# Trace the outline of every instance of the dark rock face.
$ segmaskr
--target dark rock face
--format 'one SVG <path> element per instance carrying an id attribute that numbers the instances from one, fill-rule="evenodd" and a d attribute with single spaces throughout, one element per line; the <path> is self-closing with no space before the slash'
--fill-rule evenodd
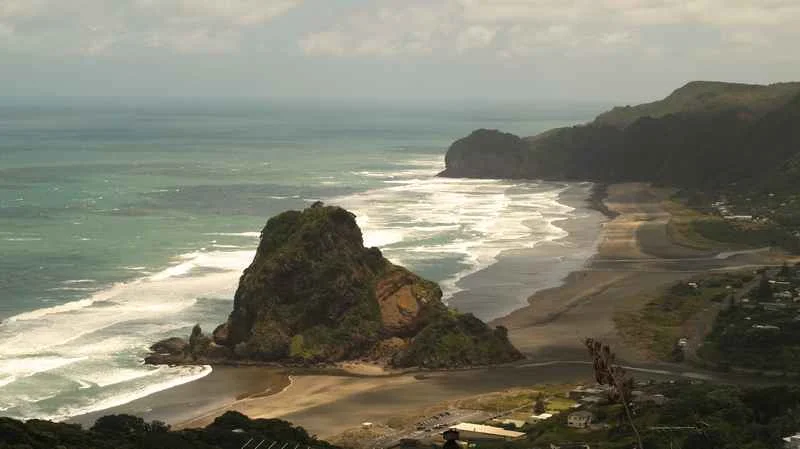
<path id="1" fill-rule="evenodd" d="M 387 261 L 377 248 L 365 248 L 354 215 L 343 209 L 316 204 L 306 210 L 286 212 L 270 219 L 262 232 L 261 241 L 253 262 L 243 273 L 234 300 L 234 308 L 227 321 L 214 330 L 212 337 L 206 337 L 197 326 L 183 346 L 172 340 L 154 344 L 154 355 L 147 359 L 155 363 L 240 362 L 263 362 L 324 363 L 359 359 L 383 362 L 397 366 L 421 365 L 435 367 L 475 365 L 507 362 L 521 358 L 521 354 L 511 345 L 503 332 L 498 333 L 476 318 L 450 312 L 441 301 L 442 292 L 437 285 Z M 179 352 L 155 350 L 174 347 L 183 349 Z M 459 356 L 445 355 L 452 350 Z"/>
<path id="2" fill-rule="evenodd" d="M 452 144 L 446 155 L 446 170 L 440 175 L 450 177 L 472 177 L 508 179 L 525 177 L 527 173 L 524 167 L 528 145 L 519 136 L 494 130 L 480 129 Z"/>
<path id="3" fill-rule="evenodd" d="M 172 355 L 183 354 L 188 349 L 188 343 L 184 339 L 176 337 L 172 337 L 153 344 L 150 348 L 151 351 L 158 354 L 167 354 Z"/>

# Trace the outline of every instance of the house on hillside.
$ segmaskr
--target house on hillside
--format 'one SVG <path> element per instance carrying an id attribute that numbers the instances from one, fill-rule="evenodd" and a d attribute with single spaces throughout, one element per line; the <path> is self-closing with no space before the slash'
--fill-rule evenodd
<path id="1" fill-rule="evenodd" d="M 783 300 L 792 300 L 794 296 L 792 292 L 790 291 L 783 291 L 781 292 L 775 293 L 774 296 L 776 299 Z"/>
<path id="2" fill-rule="evenodd" d="M 601 396 L 607 394 L 611 388 L 610 386 L 602 385 L 591 387 L 585 387 L 581 386 L 574 389 L 570 391 L 568 396 L 570 399 L 577 400 L 583 397 L 588 396 Z"/>
<path id="3" fill-rule="evenodd" d="M 789 449 L 800 449 L 800 434 L 795 435 L 783 438 L 784 444 L 784 448 Z"/>
<path id="4" fill-rule="evenodd" d="M 531 415 L 527 420 L 527 422 L 532 424 L 547 420 L 553 417 L 553 414 L 549 413 L 541 413 L 543 414 Z"/>
<path id="5" fill-rule="evenodd" d="M 593 413 L 586 411 L 578 411 L 573 413 L 568 416 L 568 426 L 572 428 L 583 429 L 588 427 L 592 424 L 594 417 Z"/>

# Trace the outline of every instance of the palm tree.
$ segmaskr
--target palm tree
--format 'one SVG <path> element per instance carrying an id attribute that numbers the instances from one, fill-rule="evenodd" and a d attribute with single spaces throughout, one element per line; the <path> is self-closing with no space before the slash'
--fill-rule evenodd
<path id="1" fill-rule="evenodd" d="M 544 396 L 542 393 L 539 393 L 536 398 L 536 400 L 533 408 L 533 412 L 538 415 L 546 412 L 546 404 Z"/>
<path id="2" fill-rule="evenodd" d="M 595 379 L 598 384 L 611 386 L 610 399 L 623 405 L 627 419 L 635 434 L 638 444 L 638 449 L 643 449 L 643 445 L 640 433 L 634 422 L 630 408 L 631 393 L 632 393 L 634 381 L 633 377 L 629 375 L 625 369 L 616 364 L 616 356 L 611 350 L 609 346 L 591 338 L 586 338 L 585 344 L 593 360 L 593 364 Z"/>

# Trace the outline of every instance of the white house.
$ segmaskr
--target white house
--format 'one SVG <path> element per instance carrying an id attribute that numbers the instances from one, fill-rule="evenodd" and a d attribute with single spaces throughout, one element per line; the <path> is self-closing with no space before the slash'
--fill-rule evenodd
<path id="1" fill-rule="evenodd" d="M 553 414 L 549 413 L 544 413 L 536 415 L 532 415 L 526 420 L 530 423 L 535 423 L 547 420 L 553 417 Z"/>
<path id="2" fill-rule="evenodd" d="M 800 449 L 800 434 L 795 435 L 783 438 L 784 444 L 785 442 L 784 447 L 787 449 Z"/>
<path id="3" fill-rule="evenodd" d="M 793 295 L 791 291 L 782 291 L 784 292 L 779 292 L 774 295 L 777 299 L 782 299 L 789 300 L 793 299 Z"/>
<path id="4" fill-rule="evenodd" d="M 585 411 L 580 411 L 572 413 L 568 417 L 568 426 L 572 428 L 577 428 L 581 429 L 586 428 L 591 425 L 594 418 L 594 416 L 591 412 Z"/>

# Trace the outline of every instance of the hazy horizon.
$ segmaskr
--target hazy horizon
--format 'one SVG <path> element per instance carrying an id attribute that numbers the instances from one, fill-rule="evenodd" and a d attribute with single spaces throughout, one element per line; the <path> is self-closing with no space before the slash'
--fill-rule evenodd
<path id="1" fill-rule="evenodd" d="M 677 1 L 615 0 L 581 1 L 521 0 L 384 0 L 372 2 L 361 0 L 232 0 L 225 2 L 206 0 L 76 0 L 70 3 L 51 0 L 4 0 L 0 6 L 0 97 L 184 97 L 338 99 L 348 98 L 394 102 L 508 101 L 521 103 L 574 101 L 622 104 L 658 99 L 691 80 L 713 80 L 764 84 L 800 78 L 800 61 L 790 55 L 800 33 L 795 25 L 800 19 L 800 6 L 788 1 Z"/>

